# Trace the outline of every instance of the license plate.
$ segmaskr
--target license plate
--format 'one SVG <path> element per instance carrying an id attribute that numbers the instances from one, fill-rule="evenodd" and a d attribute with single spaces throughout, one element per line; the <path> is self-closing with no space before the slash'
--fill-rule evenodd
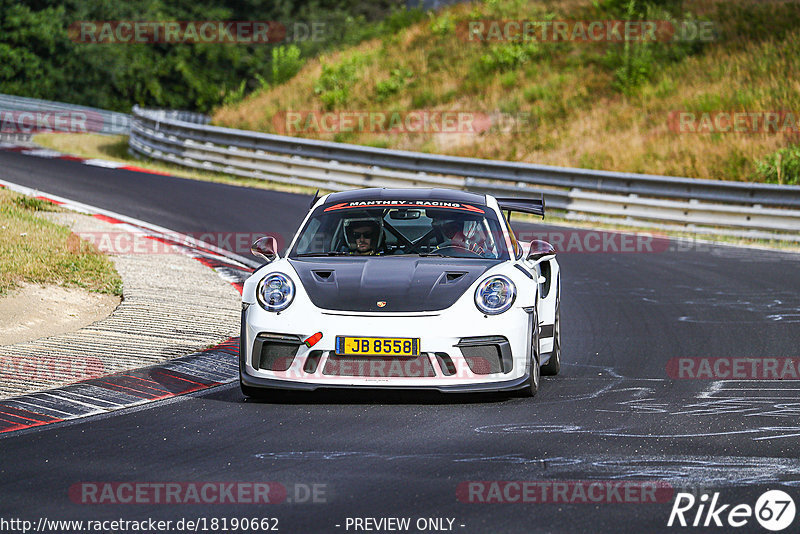
<path id="1" fill-rule="evenodd" d="M 419 355 L 419 338 L 387 338 L 336 336 L 336 353 L 340 355 L 361 355 L 415 357 Z"/>

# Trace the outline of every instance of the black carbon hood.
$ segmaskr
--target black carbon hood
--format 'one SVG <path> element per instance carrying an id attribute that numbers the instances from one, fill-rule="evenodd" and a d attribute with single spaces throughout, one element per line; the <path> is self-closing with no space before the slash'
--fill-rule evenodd
<path id="1" fill-rule="evenodd" d="M 384 256 L 378 257 L 317 258 L 289 259 L 313 304 L 322 309 L 359 312 L 415 312 L 443 310 L 449 307 L 488 269 L 497 264 L 499 260 L 464 259 L 460 258 L 421 258 L 417 256 Z M 378 302 L 384 302 L 385 306 L 379 306 Z"/>

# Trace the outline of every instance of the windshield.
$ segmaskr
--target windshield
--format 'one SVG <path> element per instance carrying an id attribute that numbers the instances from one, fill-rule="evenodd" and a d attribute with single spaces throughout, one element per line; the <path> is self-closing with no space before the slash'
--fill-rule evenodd
<path id="1" fill-rule="evenodd" d="M 393 202 L 375 201 L 382 207 L 371 207 L 369 202 L 364 202 L 324 206 L 319 207 L 307 222 L 289 256 L 293 257 L 316 256 L 357 256 L 361 255 L 384 256 L 408 255 L 495 259 L 505 260 L 509 258 L 504 237 L 494 213 L 484 206 L 473 206 L 444 202 L 431 202 L 437 205 L 452 204 L 452 207 L 414 207 L 411 203 Z"/>

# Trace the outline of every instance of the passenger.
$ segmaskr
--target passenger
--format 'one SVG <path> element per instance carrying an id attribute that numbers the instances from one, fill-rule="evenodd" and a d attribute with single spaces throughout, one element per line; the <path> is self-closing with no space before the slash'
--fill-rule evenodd
<path id="1" fill-rule="evenodd" d="M 466 231 L 466 221 L 457 219 L 445 219 L 434 222 L 439 228 L 445 241 L 438 245 L 437 249 L 452 247 L 465 249 L 479 255 L 483 255 L 486 252 L 482 242 L 476 242 L 467 235 L 475 237 L 476 230 L 473 226 L 470 231 Z"/>

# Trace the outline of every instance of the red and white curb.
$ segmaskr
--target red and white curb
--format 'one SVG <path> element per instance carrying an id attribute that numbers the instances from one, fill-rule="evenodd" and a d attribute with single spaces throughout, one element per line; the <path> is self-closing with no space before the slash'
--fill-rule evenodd
<path id="1" fill-rule="evenodd" d="M 228 340 L 212 348 L 168 361 L 162 364 L 145 367 L 81 381 L 45 391 L 18 396 L 0 401 L 0 436 L 7 433 L 84 417 L 102 414 L 206 389 L 230 382 L 238 378 L 238 359 L 239 337 Z"/>

